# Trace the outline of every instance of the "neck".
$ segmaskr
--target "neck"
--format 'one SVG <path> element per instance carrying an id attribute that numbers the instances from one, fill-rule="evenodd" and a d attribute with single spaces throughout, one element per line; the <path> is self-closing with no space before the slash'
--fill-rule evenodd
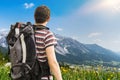
<path id="1" fill-rule="evenodd" d="M 46 26 L 48 22 L 43 22 L 45 23 L 35 23 L 35 25 L 41 25 Z"/>

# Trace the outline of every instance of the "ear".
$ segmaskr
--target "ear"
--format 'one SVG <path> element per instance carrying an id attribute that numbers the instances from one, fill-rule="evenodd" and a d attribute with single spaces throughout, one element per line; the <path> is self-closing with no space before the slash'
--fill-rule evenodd
<path id="1" fill-rule="evenodd" d="M 47 20 L 48 23 L 50 19 L 50 16 Z"/>

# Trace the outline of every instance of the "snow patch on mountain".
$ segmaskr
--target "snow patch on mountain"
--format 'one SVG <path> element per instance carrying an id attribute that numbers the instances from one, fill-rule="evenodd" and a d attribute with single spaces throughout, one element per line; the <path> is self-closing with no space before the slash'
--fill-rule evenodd
<path id="1" fill-rule="evenodd" d="M 7 47 L 6 39 L 7 33 L 8 35 L 8 30 L 6 29 L 1 29 L 0 32 L 0 46 L 5 47 Z"/>
<path id="2" fill-rule="evenodd" d="M 66 47 L 62 47 L 58 45 L 57 47 L 56 45 L 56 52 L 62 55 L 64 55 L 69 54 L 68 49 L 67 51 Z"/>

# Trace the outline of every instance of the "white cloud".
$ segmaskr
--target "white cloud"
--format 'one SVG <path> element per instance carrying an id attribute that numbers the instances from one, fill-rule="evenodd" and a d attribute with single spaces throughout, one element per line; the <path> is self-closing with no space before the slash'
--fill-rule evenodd
<path id="1" fill-rule="evenodd" d="M 79 40 L 79 36 L 71 36 L 72 39 Z"/>
<path id="2" fill-rule="evenodd" d="M 8 29 L 2 28 L 0 28 L 0 32 L 8 31 Z"/>
<path id="3" fill-rule="evenodd" d="M 9 30 L 10 29 L 4 28 L 0 28 L 0 33 L 2 36 L 6 36 L 8 34 Z M 1 37 L 0 36 L 0 38 L 1 38 Z"/>
<path id="4" fill-rule="evenodd" d="M 120 40 L 114 40 L 113 43 L 118 44 L 120 44 Z"/>
<path id="5" fill-rule="evenodd" d="M 88 36 L 89 38 L 96 37 L 102 35 L 102 33 L 96 32 L 92 33 L 91 32 Z"/>
<path id="6" fill-rule="evenodd" d="M 84 7 L 81 8 L 83 13 L 86 14 L 96 12 L 100 13 L 98 12 L 102 13 L 101 12 L 105 13 L 103 12 L 107 13 L 105 12 L 110 13 L 115 13 L 120 12 L 120 0 L 90 0 L 89 2 L 82 6 Z"/>
<path id="7" fill-rule="evenodd" d="M 63 31 L 63 29 L 62 28 L 58 28 L 55 30 L 59 31 Z"/>
<path id="8" fill-rule="evenodd" d="M 97 43 L 98 42 L 102 42 L 102 40 L 100 39 L 94 39 L 93 41 Z"/>
<path id="9" fill-rule="evenodd" d="M 24 3 L 24 6 L 26 9 L 31 8 L 34 6 L 34 3 Z"/>

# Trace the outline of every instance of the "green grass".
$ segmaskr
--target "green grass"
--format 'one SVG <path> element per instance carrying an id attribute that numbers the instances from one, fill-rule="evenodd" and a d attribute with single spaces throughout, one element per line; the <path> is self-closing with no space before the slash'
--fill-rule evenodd
<path id="1" fill-rule="evenodd" d="M 10 80 L 9 73 L 10 68 L 9 67 L 1 66 L 0 67 L 0 80 Z"/>
<path id="2" fill-rule="evenodd" d="M 120 80 L 120 73 L 117 68 L 115 68 L 105 67 L 105 68 L 100 66 L 96 67 L 85 68 L 87 67 L 85 66 L 81 67 L 76 67 L 72 68 L 68 67 L 61 67 L 62 74 L 63 76 L 63 80 Z"/>
<path id="3" fill-rule="evenodd" d="M 63 80 L 120 80 L 120 73 L 117 68 L 113 68 L 100 66 L 94 67 L 88 66 L 90 67 L 84 66 L 80 66 L 82 67 L 76 66 L 72 67 L 68 66 L 63 66 L 61 67 L 62 77 L 63 75 Z M 10 68 L 8 67 L 6 67 L 2 65 L 0 67 L 0 80 L 10 80 L 9 73 Z"/>

